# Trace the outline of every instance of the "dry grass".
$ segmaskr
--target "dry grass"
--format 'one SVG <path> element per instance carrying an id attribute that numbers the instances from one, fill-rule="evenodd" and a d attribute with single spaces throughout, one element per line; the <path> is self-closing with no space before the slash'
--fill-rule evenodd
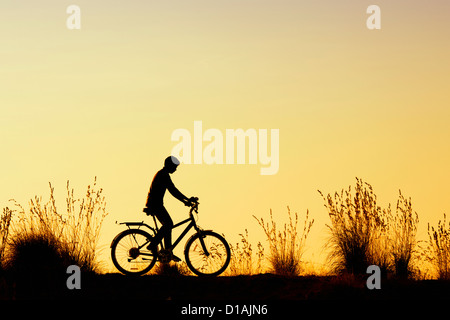
<path id="1" fill-rule="evenodd" d="M 365 274 L 367 266 L 371 264 L 376 264 L 380 266 L 387 259 L 383 251 L 376 251 L 375 249 L 380 246 L 379 240 L 383 238 L 387 225 L 385 219 L 383 219 L 381 208 L 377 206 L 376 197 L 370 185 L 357 178 L 357 182 L 354 196 L 350 185 L 347 191 L 342 190 L 340 194 L 336 192 L 333 198 L 329 193 L 326 198 L 319 190 L 319 192 L 325 201 L 327 210 L 331 221 L 331 225 L 327 225 L 330 231 L 330 237 L 327 246 L 330 250 L 329 260 L 333 271 L 337 273 L 347 272 L 353 274 Z"/>
<path id="2" fill-rule="evenodd" d="M 257 251 L 258 252 L 254 253 L 250 242 L 248 236 L 248 232 L 245 228 L 245 234 L 239 234 L 242 240 L 234 245 L 230 244 L 231 256 L 230 264 L 225 273 L 225 275 L 229 276 L 244 275 L 252 275 L 261 273 L 263 268 L 264 256 L 264 249 L 261 243 L 258 241 L 257 247 Z"/>
<path id="3" fill-rule="evenodd" d="M 437 227 L 435 228 L 428 223 L 428 234 L 429 238 L 426 258 L 432 265 L 434 269 L 437 274 L 438 279 L 443 280 L 450 280 L 450 221 L 448 224 L 446 220 L 446 215 L 444 214 L 443 221 L 439 220 Z"/>
<path id="4" fill-rule="evenodd" d="M 272 214 L 272 210 L 270 210 L 270 223 L 265 223 L 263 218 L 259 219 L 254 216 L 266 234 L 268 242 L 269 242 L 270 254 L 268 258 L 271 268 L 271 272 L 279 275 L 296 276 L 301 274 L 303 268 L 301 259 L 305 248 L 305 244 L 307 237 L 314 222 L 314 220 L 309 220 L 309 212 L 306 213 L 303 230 L 301 235 L 297 234 L 298 214 L 294 213 L 294 220 L 288 206 L 288 212 L 289 224 L 284 224 L 284 228 L 282 230 L 278 230 Z"/>
<path id="5" fill-rule="evenodd" d="M 12 217 L 12 210 L 11 210 L 7 207 L 3 209 L 3 213 L 0 217 L 0 270 L 4 269 L 3 268 L 3 258 L 7 244 L 7 241 L 9 233 L 9 229 Z"/>
<path id="6" fill-rule="evenodd" d="M 71 264 L 76 264 L 84 271 L 98 271 L 100 267 L 97 257 L 97 245 L 102 223 L 107 214 L 105 200 L 94 179 L 94 184 L 88 187 L 84 197 L 76 198 L 68 183 L 65 210 L 58 209 L 54 195 L 54 189 L 50 183 L 50 197 L 45 203 L 40 196 L 31 199 L 27 211 L 16 202 L 16 210 L 4 208 L 0 220 L 0 269 L 6 268 L 24 271 L 35 269 L 51 272 L 65 268 Z M 371 185 L 357 178 L 355 186 L 325 197 L 319 190 L 332 223 L 327 226 L 331 234 L 326 245 L 330 251 L 328 263 L 333 273 L 343 274 L 366 275 L 367 265 L 377 264 L 385 274 L 389 272 L 398 277 L 431 277 L 419 270 L 418 243 L 416 236 L 419 219 L 417 213 L 413 211 L 411 198 L 406 198 L 400 191 L 395 212 L 393 214 L 390 204 L 385 210 L 378 206 L 376 196 Z M 225 274 L 229 276 L 258 274 L 266 270 L 264 263 L 267 259 L 270 272 L 280 275 L 294 276 L 307 273 L 314 274 L 313 266 L 301 260 L 307 238 L 314 221 L 309 219 L 309 212 L 306 213 L 302 231 L 298 230 L 298 213 L 292 213 L 288 207 L 288 222 L 280 227 L 275 221 L 272 211 L 268 223 L 263 219 L 254 217 L 263 229 L 269 244 L 269 255 L 265 256 L 263 245 L 259 242 L 256 247 L 250 243 L 247 229 L 240 235 L 240 241 L 231 246 L 231 262 Z M 428 225 L 428 239 L 426 251 L 426 260 L 432 264 L 439 279 L 450 279 L 450 225 L 444 213 L 444 219 L 439 221 L 436 228 Z M 184 263 L 158 264 L 154 270 L 154 274 L 175 276 L 191 274 Z"/>
<path id="7" fill-rule="evenodd" d="M 182 261 L 177 263 L 172 261 L 168 263 L 160 263 L 162 262 L 157 263 L 151 272 L 151 274 L 174 277 L 181 276 L 187 276 L 192 275 L 192 273 L 185 262 Z"/>
<path id="8" fill-rule="evenodd" d="M 330 250 L 329 260 L 334 273 L 340 273 L 345 272 L 357 275 L 365 274 L 368 266 L 374 264 L 379 266 L 384 273 L 391 272 L 400 277 L 407 277 L 413 275 L 413 261 L 416 256 L 418 215 L 412 209 L 411 199 L 405 198 L 400 191 L 395 215 L 393 217 L 390 204 L 386 210 L 377 205 L 377 198 L 371 185 L 357 178 L 356 186 L 353 194 L 351 186 L 347 190 L 336 193 L 333 198 L 329 193 L 326 197 L 319 191 L 323 198 L 332 224 L 327 226 L 330 231 L 330 237 L 327 246 Z"/>
<path id="9" fill-rule="evenodd" d="M 392 220 L 392 224 L 389 229 L 390 229 L 389 249 L 391 254 L 392 264 L 393 271 L 397 277 L 405 278 L 413 276 L 415 275 L 414 267 L 416 258 L 418 258 L 416 234 L 419 221 L 418 214 L 412 210 L 411 198 L 405 198 L 399 190 L 399 198 L 397 202 L 396 215 Z"/>
<path id="10" fill-rule="evenodd" d="M 17 209 L 17 220 L 12 225 L 4 262 L 8 268 L 17 271 L 26 271 L 38 268 L 49 269 L 66 267 L 72 264 L 78 265 L 82 271 L 98 271 L 99 265 L 97 259 L 97 245 L 102 221 L 107 216 L 105 199 L 102 195 L 102 189 L 96 189 L 96 178 L 93 185 L 88 187 L 85 197 L 81 199 L 75 199 L 73 190 L 67 185 L 66 212 L 61 214 L 57 208 L 53 188 L 50 183 L 50 198 L 45 204 L 40 196 L 30 200 L 29 209 L 25 210 L 22 206 L 16 203 Z"/>

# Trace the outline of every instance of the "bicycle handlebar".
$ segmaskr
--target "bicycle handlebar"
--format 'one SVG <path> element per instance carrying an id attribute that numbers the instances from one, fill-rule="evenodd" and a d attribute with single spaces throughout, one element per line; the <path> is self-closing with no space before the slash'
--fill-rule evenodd
<path id="1" fill-rule="evenodd" d="M 193 197 L 189 198 L 186 202 L 185 200 L 185 205 L 191 207 L 195 205 L 197 205 L 200 203 L 198 202 L 199 198 L 197 197 Z"/>
<path id="2" fill-rule="evenodd" d="M 190 212 L 191 215 L 194 210 L 197 214 L 198 212 L 198 207 L 199 201 L 198 203 L 199 198 L 197 197 L 191 197 L 186 205 L 191 207 Z"/>

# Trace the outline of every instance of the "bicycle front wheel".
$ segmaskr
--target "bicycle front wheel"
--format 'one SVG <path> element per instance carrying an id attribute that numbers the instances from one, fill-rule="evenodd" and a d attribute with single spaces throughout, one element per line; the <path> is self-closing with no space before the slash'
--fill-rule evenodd
<path id="1" fill-rule="evenodd" d="M 146 273 L 152 269 L 156 262 L 156 256 L 153 252 L 148 250 L 147 247 L 152 239 L 152 236 L 143 230 L 135 229 L 131 229 L 123 232 L 116 237 L 111 246 L 111 258 L 116 268 L 125 275 L 141 275 Z"/>
<path id="2" fill-rule="evenodd" d="M 226 240 L 220 235 L 211 231 L 201 231 L 190 238 L 186 244 L 185 253 L 185 257 L 187 265 L 196 275 L 203 276 L 216 276 L 225 271 L 229 264 L 231 256 L 230 248 Z"/>

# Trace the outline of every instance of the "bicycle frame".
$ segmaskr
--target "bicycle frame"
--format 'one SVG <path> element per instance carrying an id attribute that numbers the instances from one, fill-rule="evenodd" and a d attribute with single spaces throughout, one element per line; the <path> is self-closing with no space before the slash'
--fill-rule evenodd
<path id="1" fill-rule="evenodd" d="M 173 250 L 180 242 L 189 231 L 193 228 L 195 229 L 197 233 L 202 231 L 197 225 L 194 218 L 193 214 L 194 210 L 198 214 L 198 202 L 196 202 L 191 208 L 189 212 L 189 218 L 186 219 L 176 224 L 172 228 L 172 230 L 184 224 L 189 223 L 184 230 L 172 245 L 170 249 Z M 138 226 L 138 230 L 141 227 L 145 227 L 151 230 L 156 234 L 159 230 L 155 215 L 152 215 L 154 221 L 155 227 L 154 228 L 143 222 L 124 222 L 119 224 L 125 224 L 131 230 L 130 226 Z M 209 254 L 202 240 L 201 239 L 201 244 L 204 251 L 206 255 L 210 255 Z M 150 243 L 150 240 L 143 244 L 138 247 L 139 250 Z M 160 244 L 163 250 L 165 249 L 164 246 L 163 241 L 161 241 Z M 145 252 L 140 254 L 145 255 Z"/>
<path id="2" fill-rule="evenodd" d="M 194 227 L 194 228 L 198 233 L 199 229 L 196 224 L 194 219 L 193 216 L 190 217 L 178 223 L 173 226 L 172 230 L 186 223 L 190 222 L 185 229 L 176 240 L 172 245 L 170 249 L 174 249 L 189 231 Z M 164 248 L 163 244 L 161 244 L 163 247 Z"/>

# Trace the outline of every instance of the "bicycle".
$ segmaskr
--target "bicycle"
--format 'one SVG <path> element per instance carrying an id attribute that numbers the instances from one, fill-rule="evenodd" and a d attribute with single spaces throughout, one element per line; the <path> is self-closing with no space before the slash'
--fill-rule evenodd
<path id="1" fill-rule="evenodd" d="M 222 236 L 211 230 L 203 230 L 197 224 L 194 217 L 194 211 L 198 216 L 198 198 L 192 198 L 189 214 L 188 218 L 174 225 L 172 229 L 188 223 L 186 228 L 172 245 L 170 249 L 164 247 L 163 241 L 160 242 L 155 250 L 150 250 L 148 247 L 159 229 L 155 216 L 150 213 L 152 215 L 155 227 L 154 228 L 142 222 L 128 222 L 118 223 L 121 225 L 126 225 L 128 229 L 118 234 L 113 240 L 111 244 L 111 254 L 112 260 L 116 268 L 122 273 L 126 275 L 141 275 L 145 274 L 151 270 L 157 261 L 164 263 L 170 262 L 171 258 L 171 252 L 180 242 L 189 231 L 194 228 L 196 232 L 188 239 L 185 245 L 184 253 L 186 264 L 193 273 L 199 276 L 216 276 L 225 271 L 229 264 L 231 256 L 229 244 Z M 147 212 L 145 207 L 144 211 Z"/>

